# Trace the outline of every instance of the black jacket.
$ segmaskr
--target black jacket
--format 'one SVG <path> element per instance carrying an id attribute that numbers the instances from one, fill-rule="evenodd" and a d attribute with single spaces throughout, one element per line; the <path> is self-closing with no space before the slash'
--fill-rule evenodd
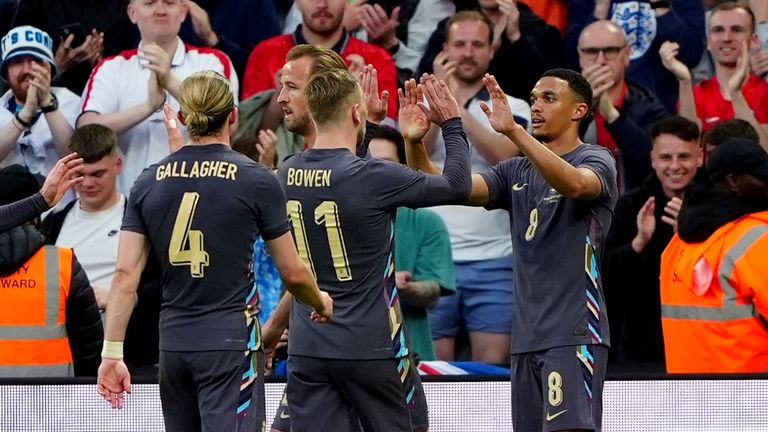
<path id="1" fill-rule="evenodd" d="M 85 273 L 75 257 L 73 264 L 69 295 L 66 301 L 65 309 L 66 329 L 73 358 L 75 376 L 96 376 L 101 360 L 101 353 L 104 336 L 103 326 L 95 296 Z M 26 224 L 15 228 L 7 232 L 0 234 L 0 275 L 5 276 L 14 272 L 45 245 L 44 236 L 31 225 Z"/>
<path id="2" fill-rule="evenodd" d="M 501 45 L 497 50 L 489 66 L 488 72 L 496 77 L 502 90 L 509 95 L 526 101 L 530 100 L 530 92 L 542 74 L 549 69 L 560 67 L 563 63 L 563 43 L 560 33 L 555 27 L 551 26 L 533 12 L 526 4 L 519 2 L 517 4 L 520 14 L 519 22 L 521 34 L 520 38 L 512 44 L 504 34 Z M 419 65 L 419 74 L 433 72 L 433 62 L 438 53 L 442 51 L 446 36 L 446 24 L 450 18 L 446 18 L 438 24 L 436 29 L 430 37 L 424 54 Z"/>

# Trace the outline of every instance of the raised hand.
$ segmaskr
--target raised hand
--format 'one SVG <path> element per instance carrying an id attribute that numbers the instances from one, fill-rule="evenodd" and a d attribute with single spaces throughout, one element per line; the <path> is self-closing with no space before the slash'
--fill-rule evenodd
<path id="1" fill-rule="evenodd" d="M 182 134 L 178 126 L 178 122 L 176 118 L 176 114 L 168 103 L 163 104 L 164 118 L 164 122 L 168 136 L 170 153 L 172 153 L 183 147 L 184 143 Z"/>
<path id="2" fill-rule="evenodd" d="M 139 53 L 139 60 L 146 62 L 146 67 L 157 74 L 157 80 L 160 86 L 167 89 L 172 78 L 171 71 L 171 55 L 167 53 L 164 49 L 154 42 L 143 45 Z"/>
<path id="3" fill-rule="evenodd" d="M 642 252 L 647 245 L 655 231 L 656 226 L 655 211 L 655 197 L 652 196 L 647 200 L 638 213 L 636 219 L 637 228 L 638 232 L 633 240 L 631 245 L 634 250 L 638 253 Z"/>
<path id="4" fill-rule="evenodd" d="M 768 50 L 764 49 L 760 49 L 750 53 L 750 65 L 753 72 L 757 75 L 764 78 L 768 75 Z"/>
<path id="5" fill-rule="evenodd" d="M 368 121 L 378 124 L 385 119 L 387 113 L 390 94 L 385 90 L 379 96 L 377 70 L 371 65 L 366 65 L 363 70 L 361 80 L 361 85 L 365 98 L 368 116 Z"/>
<path id="6" fill-rule="evenodd" d="M 40 191 L 41 194 L 50 207 L 55 206 L 69 189 L 82 182 L 83 159 L 78 157 L 77 153 L 71 153 L 58 160 L 53 168 L 48 174 Z"/>
<path id="7" fill-rule="evenodd" d="M 364 70 L 365 66 L 365 62 L 362 56 L 358 54 L 350 54 L 345 58 L 349 65 L 348 68 L 349 72 L 360 82 L 362 79 L 362 74 Z"/>
<path id="8" fill-rule="evenodd" d="M 682 201 L 679 197 L 674 197 L 667 202 L 664 209 L 664 215 L 662 215 L 661 220 L 666 223 L 673 227 L 674 231 L 677 232 L 677 219 L 682 206 Z"/>
<path id="9" fill-rule="evenodd" d="M 433 61 L 433 72 L 435 76 L 439 79 L 446 81 L 452 78 L 453 74 L 457 67 L 457 63 L 454 61 L 450 61 L 446 52 L 442 51 L 438 53 Z"/>
<path id="10" fill-rule="evenodd" d="M 679 44 L 675 42 L 667 41 L 661 44 L 659 51 L 660 57 L 665 68 L 669 70 L 679 81 L 691 81 L 692 77 L 689 68 L 677 58 L 679 50 Z"/>
<path id="11" fill-rule="evenodd" d="M 147 102 L 152 112 L 159 111 L 163 106 L 166 100 L 166 95 L 164 90 L 161 86 L 158 81 L 158 77 L 155 71 L 151 70 L 148 82 L 148 95 Z"/>
<path id="12" fill-rule="evenodd" d="M 404 84 L 404 88 L 398 89 L 399 109 L 399 122 L 401 133 L 405 140 L 413 142 L 422 140 L 430 128 L 430 121 L 425 112 L 418 105 L 423 102 L 423 92 L 414 79 L 409 79 Z"/>
<path id="13" fill-rule="evenodd" d="M 110 405 L 114 409 L 119 409 L 123 408 L 125 400 L 125 393 L 131 393 L 131 385 L 130 374 L 123 360 L 102 357 L 102 362 L 98 370 L 97 385 L 97 391 Z"/>
<path id="14" fill-rule="evenodd" d="M 731 94 L 741 91 L 744 84 L 747 80 L 750 72 L 749 55 L 748 43 L 745 41 L 741 47 L 741 52 L 737 62 L 736 70 L 733 76 L 729 79 L 728 83 L 729 89 Z"/>
<path id="15" fill-rule="evenodd" d="M 363 12 L 361 15 L 361 23 L 367 34 L 370 42 L 388 49 L 400 43 L 395 33 L 399 19 L 400 7 L 395 7 L 390 16 L 387 16 L 386 11 L 378 4 L 371 5 L 367 4 L 363 6 Z"/>
<path id="16" fill-rule="evenodd" d="M 361 26 L 361 22 L 365 13 L 364 8 L 368 0 L 353 0 L 345 6 L 342 25 L 345 29 L 351 32 L 358 30 Z"/>
<path id="17" fill-rule="evenodd" d="M 504 15 L 506 22 L 504 27 L 504 31 L 506 36 L 510 42 L 515 42 L 521 37 L 520 22 L 520 13 L 515 0 L 497 0 L 499 9 Z"/>
<path id="18" fill-rule="evenodd" d="M 51 67 L 49 63 L 46 62 L 41 64 L 37 63 L 32 63 L 31 74 L 33 79 L 29 84 L 37 89 L 37 101 L 39 106 L 47 106 L 51 101 Z"/>
<path id="19" fill-rule="evenodd" d="M 259 154 L 259 158 L 258 162 L 266 166 L 271 169 L 276 169 L 276 159 L 277 153 L 276 149 L 278 140 L 277 135 L 270 129 L 261 129 L 258 134 L 258 139 L 255 144 L 256 149 Z"/>
<path id="20" fill-rule="evenodd" d="M 491 97 L 492 108 L 486 103 L 482 101 L 479 103 L 481 108 L 488 118 L 493 129 L 500 133 L 507 135 L 511 134 L 516 128 L 522 128 L 522 126 L 516 123 L 506 95 L 502 90 L 494 76 L 487 73 L 482 80 Z"/>
<path id="21" fill-rule="evenodd" d="M 441 125 L 447 120 L 451 118 L 460 117 L 460 109 L 458 103 L 454 97 L 445 81 L 439 79 L 434 75 L 423 74 L 419 86 L 423 88 L 423 92 L 426 97 L 429 107 L 421 102 L 419 106 L 429 119 L 429 120 L 437 125 Z"/>
<path id="22" fill-rule="evenodd" d="M 96 59 L 100 58 L 103 47 L 103 33 L 99 33 L 92 29 L 92 33 L 88 35 L 83 43 L 77 47 L 72 47 L 71 45 L 74 39 L 75 35 L 71 34 L 61 41 L 56 51 L 54 60 L 60 72 L 66 71 L 76 64 L 87 60 L 94 64 Z"/>
<path id="23" fill-rule="evenodd" d="M 593 105 L 602 116 L 606 118 L 612 118 L 613 110 L 618 117 L 618 112 L 614 106 L 612 101 L 609 96 L 608 92 L 615 84 L 612 69 L 607 65 L 593 64 L 584 68 L 582 73 L 589 82 L 593 91 Z"/>
<path id="24" fill-rule="evenodd" d="M 188 0 L 189 12 L 195 34 L 209 47 L 215 46 L 220 41 L 216 33 L 212 28 L 208 13 L 194 1 Z"/>

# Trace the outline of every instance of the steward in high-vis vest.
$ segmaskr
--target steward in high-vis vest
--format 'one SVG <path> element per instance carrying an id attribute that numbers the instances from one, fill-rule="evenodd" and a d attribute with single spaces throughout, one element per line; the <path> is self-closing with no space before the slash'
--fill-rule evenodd
<path id="1" fill-rule="evenodd" d="M 77 261 L 71 249 L 46 246 L 43 235 L 30 223 L 0 233 L 0 377 L 46 377 L 95 376 L 101 359 L 100 355 L 103 341 L 103 327 L 94 293 L 84 272 Z M 0 170 L 0 205 L 16 201 L 38 191 L 37 180 L 20 166 L 16 165 Z"/>
<path id="2" fill-rule="evenodd" d="M 743 373 L 768 371 L 768 220 L 768 154 L 755 142 L 742 139 L 731 139 L 717 147 L 710 157 L 707 169 L 715 183 L 714 187 L 692 187 L 687 190 L 678 222 L 678 231 L 663 253 L 661 267 L 661 310 L 667 368 L 670 373 Z"/>

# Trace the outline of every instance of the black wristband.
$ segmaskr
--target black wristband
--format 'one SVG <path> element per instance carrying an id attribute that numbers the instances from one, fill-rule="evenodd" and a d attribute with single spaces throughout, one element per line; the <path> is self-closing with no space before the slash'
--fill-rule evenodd
<path id="1" fill-rule="evenodd" d="M 17 112 L 14 117 L 24 128 L 29 129 L 32 127 L 32 123 L 30 122 L 25 121 L 22 119 L 21 118 L 18 112 Z"/>
<path id="2" fill-rule="evenodd" d="M 51 102 L 48 106 L 40 107 L 40 111 L 44 114 L 49 113 L 55 111 L 59 108 L 58 100 L 55 94 L 51 93 Z"/>
<path id="3" fill-rule="evenodd" d="M 395 55 L 399 50 L 400 46 L 400 42 L 399 42 L 393 46 L 389 48 L 388 49 L 388 53 L 389 51 L 390 55 Z"/>
<path id="4" fill-rule="evenodd" d="M 660 0 L 655 2 L 651 1 L 650 4 L 650 8 L 656 10 L 654 9 L 665 8 L 670 8 L 670 4 L 668 0 Z"/>

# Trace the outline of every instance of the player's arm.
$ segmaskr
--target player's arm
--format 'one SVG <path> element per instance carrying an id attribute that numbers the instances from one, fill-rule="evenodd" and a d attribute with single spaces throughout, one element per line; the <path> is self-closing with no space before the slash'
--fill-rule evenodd
<path id="1" fill-rule="evenodd" d="M 493 111 L 485 102 L 481 102 L 481 107 L 489 119 L 493 128 L 507 136 L 528 158 L 532 164 L 542 175 L 547 183 L 560 193 L 569 198 L 584 200 L 590 200 L 599 197 L 602 192 L 602 183 L 596 173 L 587 168 L 574 167 L 550 150 L 529 134 L 525 128 L 515 122 L 507 98 L 492 75 L 486 74 L 483 80 L 491 95 Z"/>
<path id="2" fill-rule="evenodd" d="M 333 313 L 332 300 L 328 294 L 319 290 L 311 270 L 301 259 L 298 255 L 292 235 L 289 231 L 276 238 L 265 241 L 268 248 L 287 290 L 299 300 L 313 308 L 317 314 L 326 319 L 330 319 Z"/>
<path id="3" fill-rule="evenodd" d="M 276 346 L 289 323 L 291 304 L 293 300 L 293 295 L 286 291 L 281 298 L 278 304 L 263 327 L 262 328 L 262 338 L 265 350 L 266 351 L 273 349 Z"/>
<path id="4" fill-rule="evenodd" d="M 107 326 L 102 354 L 102 363 L 98 370 L 97 389 L 98 393 L 114 408 L 122 408 L 124 403 L 124 393 L 131 391 L 130 375 L 123 361 L 123 343 L 127 326 L 133 308 L 141 274 L 146 265 L 149 252 L 149 243 L 145 235 L 122 229 L 119 243 L 116 270 L 108 300 L 110 306 L 107 311 Z"/>

